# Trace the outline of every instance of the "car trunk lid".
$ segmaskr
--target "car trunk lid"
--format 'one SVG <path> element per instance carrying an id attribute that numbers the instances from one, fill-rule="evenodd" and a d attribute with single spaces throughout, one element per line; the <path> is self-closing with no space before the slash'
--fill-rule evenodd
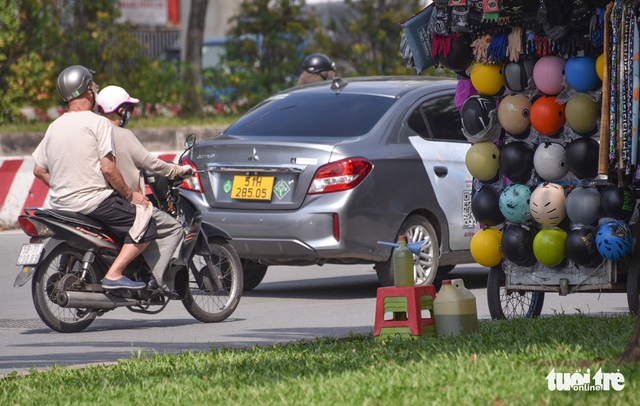
<path id="1" fill-rule="evenodd" d="M 279 143 L 271 139 L 267 142 L 245 141 L 234 141 L 224 138 L 197 146 L 192 155 L 194 161 L 199 169 L 204 169 L 206 173 L 201 177 L 206 199 L 211 207 L 217 208 L 281 210 L 298 208 L 302 205 L 316 170 L 330 161 L 334 145 L 310 142 L 300 143 L 293 142 Z"/>

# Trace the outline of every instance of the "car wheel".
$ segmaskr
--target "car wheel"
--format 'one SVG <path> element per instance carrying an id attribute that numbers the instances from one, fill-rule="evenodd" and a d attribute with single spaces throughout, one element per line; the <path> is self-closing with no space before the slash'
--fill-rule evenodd
<path id="1" fill-rule="evenodd" d="M 421 247 L 419 256 L 414 255 L 414 276 L 416 285 L 423 285 L 432 284 L 435 279 L 438 268 L 439 252 L 439 247 L 438 238 L 432 225 L 426 218 L 418 215 L 413 215 L 408 217 L 402 225 L 396 238 L 400 235 L 407 235 L 407 244 L 415 243 L 420 241 L 424 242 Z M 376 264 L 375 268 L 379 281 L 382 286 L 392 286 L 394 283 L 392 260 L 393 254 L 388 261 Z"/>
<path id="2" fill-rule="evenodd" d="M 244 291 L 248 291 L 252 290 L 258 286 L 262 281 L 266 273 L 268 266 L 259 264 L 246 260 L 242 260 L 243 271 L 244 277 Z"/>

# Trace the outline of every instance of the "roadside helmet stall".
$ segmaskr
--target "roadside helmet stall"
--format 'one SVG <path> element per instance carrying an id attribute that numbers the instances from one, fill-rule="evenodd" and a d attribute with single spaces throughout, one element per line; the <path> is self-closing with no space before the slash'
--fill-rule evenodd
<path id="1" fill-rule="evenodd" d="M 432 2 L 433 15 L 455 17 L 451 19 L 433 19 L 428 22 L 427 43 L 433 38 L 435 47 L 450 43 L 448 53 L 433 58 L 437 67 L 451 70 L 479 94 L 467 95 L 459 105 L 462 131 L 471 145 L 466 159 L 467 167 L 473 178 L 472 213 L 485 228 L 472 239 L 471 252 L 478 263 L 488 267 L 502 261 L 506 270 L 563 272 L 570 273 L 585 267 L 598 268 L 605 261 L 618 261 L 632 255 L 633 247 L 624 234 L 636 210 L 636 189 L 640 184 L 640 97 L 640 85 L 633 83 L 633 74 L 640 75 L 640 67 L 633 65 L 630 53 L 621 59 L 622 53 L 633 49 L 626 36 L 605 43 L 603 23 L 591 24 L 604 14 L 604 9 L 586 2 L 562 2 L 569 14 L 557 14 L 557 2 L 544 4 L 556 11 L 547 11 L 545 21 L 538 20 L 539 1 L 533 1 L 514 11 L 506 2 L 496 2 L 495 20 L 485 18 L 486 10 L 473 4 L 460 5 L 455 2 Z M 612 10 L 612 14 L 639 15 L 640 7 L 632 2 L 620 2 L 620 8 Z M 490 230 L 503 233 L 498 244 L 496 234 Z"/>

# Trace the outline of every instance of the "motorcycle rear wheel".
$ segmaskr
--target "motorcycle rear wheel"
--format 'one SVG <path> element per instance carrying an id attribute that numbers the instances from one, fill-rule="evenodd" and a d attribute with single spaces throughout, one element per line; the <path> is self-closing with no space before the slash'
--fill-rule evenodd
<path id="1" fill-rule="evenodd" d="M 35 308 L 42 321 L 52 330 L 63 333 L 70 333 L 79 332 L 87 328 L 97 317 L 97 311 L 88 309 L 64 308 L 55 303 L 56 296 L 72 284 L 80 281 L 82 269 L 82 261 L 84 252 L 62 243 L 49 253 L 40 264 L 34 274 L 32 284 L 32 295 Z M 98 278 L 91 268 L 86 276 L 84 283 L 98 283 Z"/>
<path id="2" fill-rule="evenodd" d="M 193 256 L 189 265 L 189 286 L 182 302 L 186 310 L 196 319 L 205 323 L 219 322 L 225 320 L 234 312 L 238 305 L 243 291 L 243 275 L 241 262 L 234 248 L 227 241 L 217 241 L 209 244 L 213 253 L 210 257 L 214 267 L 219 273 L 222 279 L 222 286 L 218 287 L 213 278 L 203 256 L 198 254 Z"/>

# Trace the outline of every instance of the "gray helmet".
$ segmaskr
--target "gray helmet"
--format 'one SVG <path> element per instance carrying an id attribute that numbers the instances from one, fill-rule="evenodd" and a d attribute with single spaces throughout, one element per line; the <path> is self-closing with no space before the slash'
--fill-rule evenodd
<path id="1" fill-rule="evenodd" d="M 318 53 L 314 53 L 307 56 L 304 60 L 302 65 L 302 69 L 307 72 L 313 74 L 317 74 L 326 71 L 335 71 L 335 63 L 330 59 L 326 55 Z"/>
<path id="2" fill-rule="evenodd" d="M 86 91 L 93 81 L 93 75 L 95 71 L 90 70 L 83 66 L 78 65 L 74 65 L 66 68 L 60 73 L 57 79 L 57 89 L 64 102 L 67 102 L 78 97 Z"/>

